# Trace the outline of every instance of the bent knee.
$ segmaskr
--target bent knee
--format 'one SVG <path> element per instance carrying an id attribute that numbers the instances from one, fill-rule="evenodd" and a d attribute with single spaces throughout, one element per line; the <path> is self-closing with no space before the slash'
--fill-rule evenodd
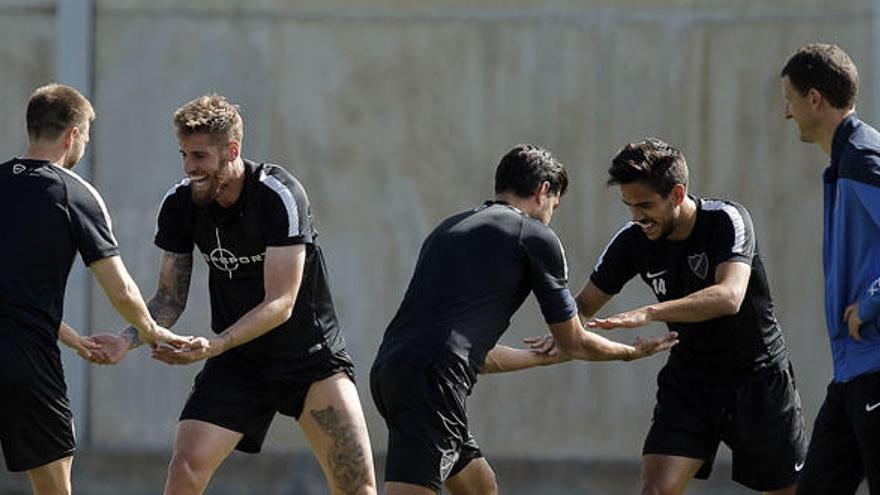
<path id="1" fill-rule="evenodd" d="M 186 490 L 182 493 L 201 493 L 206 486 L 212 474 L 211 469 L 208 464 L 200 460 L 195 456 L 185 453 L 175 453 L 173 456 L 169 466 L 168 477 L 169 493 L 177 493 L 177 490 Z"/>
<path id="2" fill-rule="evenodd" d="M 657 481 L 653 481 L 651 482 L 645 482 L 642 487 L 641 495 L 680 495 L 683 491 L 683 489 L 679 487 L 674 483 L 665 483 Z"/>

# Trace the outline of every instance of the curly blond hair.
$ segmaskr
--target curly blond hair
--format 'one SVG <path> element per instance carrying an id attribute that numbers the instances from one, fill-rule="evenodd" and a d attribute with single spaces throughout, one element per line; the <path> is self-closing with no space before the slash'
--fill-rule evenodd
<path id="1" fill-rule="evenodd" d="M 173 120 L 177 137 L 181 137 L 198 133 L 205 133 L 210 135 L 218 142 L 236 141 L 241 143 L 243 138 L 243 122 L 239 110 L 239 106 L 231 103 L 223 96 L 215 94 L 208 94 L 195 99 L 187 103 L 175 111 Z"/>

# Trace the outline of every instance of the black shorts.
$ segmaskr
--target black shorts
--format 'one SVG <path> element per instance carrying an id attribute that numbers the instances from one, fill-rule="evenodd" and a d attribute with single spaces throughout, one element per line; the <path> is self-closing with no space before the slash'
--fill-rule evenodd
<path id="1" fill-rule="evenodd" d="M 212 359 L 207 361 L 202 371 L 196 376 L 193 388 L 179 419 L 204 421 L 245 435 L 237 444 L 236 449 L 248 453 L 259 453 L 276 412 L 299 419 L 311 384 L 341 372 L 345 373 L 354 381 L 354 368 L 349 355 L 344 350 L 332 355 L 325 362 L 306 370 L 294 380 L 272 381 L 260 378 L 258 370 L 245 370 L 235 362 Z"/>
<path id="2" fill-rule="evenodd" d="M 767 491 L 784 488 L 796 482 L 806 454 L 806 439 L 800 398 L 796 388 L 790 363 L 784 367 L 762 370 L 745 382 L 730 384 L 708 383 L 685 374 L 675 368 L 667 366 L 658 375 L 657 403 L 654 410 L 652 424 L 644 445 L 643 454 L 673 455 L 706 460 L 695 477 L 702 479 L 709 478 L 719 443 L 723 440 L 730 448 L 733 455 L 733 479 L 752 490 Z"/>
<path id="3" fill-rule="evenodd" d="M 75 439 L 73 423 L 58 347 L 48 348 L 26 343 L 4 341 L 0 345 L 0 395 L 5 403 L 0 409 L 0 439 L 7 468 L 14 472 L 27 471 L 72 455 L 75 451 Z"/>
<path id="4" fill-rule="evenodd" d="M 439 492 L 444 481 L 460 472 L 473 460 L 483 456 L 474 438 L 468 430 L 465 403 L 467 388 L 456 380 L 443 365 L 423 368 L 402 362 L 386 361 L 373 367 L 370 379 L 372 396 L 378 410 L 385 420 L 389 433 L 385 471 L 385 481 L 402 482 L 428 487 Z"/>
<path id="5" fill-rule="evenodd" d="M 799 480 L 798 494 L 805 495 L 833 493 L 843 495 L 855 493 L 862 479 L 867 477 L 870 494 L 880 494 L 880 371 L 862 375 L 846 383 L 832 383 L 828 385 L 826 398 L 816 418 L 804 469 Z"/>

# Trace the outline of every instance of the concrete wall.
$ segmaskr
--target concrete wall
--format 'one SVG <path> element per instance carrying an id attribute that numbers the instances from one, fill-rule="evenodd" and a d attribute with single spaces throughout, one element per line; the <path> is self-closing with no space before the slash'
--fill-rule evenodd
<path id="1" fill-rule="evenodd" d="M 840 43 L 852 56 L 863 73 L 862 117 L 873 120 L 874 13 L 868 0 L 831 6 L 821 0 L 723 2 L 719 0 L 453 1 L 437 4 L 396 0 L 198 1 L 181 8 L 176 1 L 98 0 L 95 8 L 94 101 L 99 114 L 92 135 L 94 182 L 110 207 L 125 261 L 147 295 L 154 289 L 159 255 L 152 243 L 157 202 L 182 175 L 170 123 L 172 110 L 193 97 L 216 90 L 241 104 L 245 120 L 244 156 L 282 163 L 303 182 L 309 194 L 327 258 L 338 310 L 360 377 L 359 385 L 375 447 L 384 450 L 386 432 L 369 398 L 366 376 L 384 329 L 403 294 L 422 239 L 440 219 L 490 197 L 494 167 L 503 152 L 518 141 L 546 145 L 567 164 L 574 181 L 553 223 L 567 249 L 574 289 L 579 288 L 606 242 L 627 218 L 616 190 L 603 187 L 609 159 L 622 144 L 651 134 L 681 146 L 689 160 L 693 194 L 734 198 L 750 208 L 795 366 L 808 422 L 812 423 L 832 372 L 823 320 L 820 261 L 821 214 L 820 173 L 826 161 L 817 148 L 800 144 L 793 123 L 783 122 L 779 69 L 798 46 L 813 39 Z M 472 430 L 491 457 L 629 461 L 637 459 L 653 403 L 655 375 L 665 356 L 630 364 L 570 364 L 511 375 L 483 377 L 470 401 Z M 167 368 L 137 351 L 118 366 L 91 370 L 88 445 L 103 450 L 169 450 L 177 415 L 199 367 Z M 0 95 L 6 131 L 0 138 L 9 155 L 23 149 L 22 105 L 32 88 L 52 77 L 52 4 L 0 6 Z M 205 269 L 199 264 L 179 332 L 207 333 L 209 319 Z M 265 449 L 274 452 L 301 452 L 306 443 L 289 418 L 278 419 Z M 546 331 L 532 299 L 515 318 L 505 343 Z M 95 287 L 91 316 L 95 331 L 120 328 L 121 322 Z M 611 313 L 654 299 L 636 280 L 606 308 Z M 615 335 L 630 341 L 637 333 Z"/>

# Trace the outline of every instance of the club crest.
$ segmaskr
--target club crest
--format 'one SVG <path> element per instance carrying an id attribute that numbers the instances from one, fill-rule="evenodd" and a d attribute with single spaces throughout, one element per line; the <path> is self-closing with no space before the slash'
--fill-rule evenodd
<path id="1" fill-rule="evenodd" d="M 693 255 L 688 256 L 688 262 L 690 267 L 696 276 L 703 280 L 706 278 L 708 271 L 708 257 L 704 252 L 699 254 Z"/>

